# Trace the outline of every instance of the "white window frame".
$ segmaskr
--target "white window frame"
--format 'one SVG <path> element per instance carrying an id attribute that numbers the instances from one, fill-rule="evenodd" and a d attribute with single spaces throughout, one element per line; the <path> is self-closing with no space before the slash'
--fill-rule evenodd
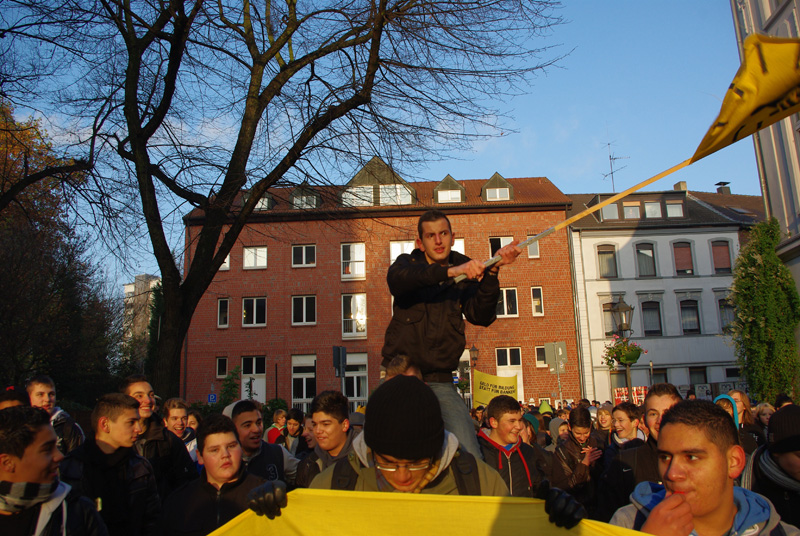
<path id="1" fill-rule="evenodd" d="M 416 248 L 416 244 L 414 240 L 407 240 L 403 241 L 390 241 L 390 257 L 389 261 L 392 265 L 400 254 L 409 254 Z"/>
<path id="2" fill-rule="evenodd" d="M 296 195 L 293 199 L 293 208 L 298 209 L 311 209 L 316 208 L 317 201 L 317 197 L 314 195 Z"/>
<path id="3" fill-rule="evenodd" d="M 292 264 L 291 266 L 294 268 L 308 268 L 316 266 L 316 244 L 299 244 L 297 245 L 293 245 L 291 254 Z M 295 255 L 294 254 L 296 249 L 300 249 L 302 252 L 302 257 L 303 263 L 299 264 L 295 264 L 294 259 Z M 307 262 L 307 248 L 312 248 L 314 252 L 314 262 L 312 263 Z"/>
<path id="4" fill-rule="evenodd" d="M 366 262 L 365 243 L 361 242 L 353 243 L 342 243 L 340 247 L 341 271 L 341 280 L 365 279 L 366 273 Z M 346 262 L 344 257 L 345 246 L 349 246 L 350 256 L 350 260 Z"/>
<path id="5" fill-rule="evenodd" d="M 620 276 L 620 270 L 617 245 L 613 244 L 604 243 L 595 245 L 595 251 L 597 263 L 597 279 L 606 280 L 618 279 Z M 615 274 L 612 276 L 603 275 L 602 270 L 602 264 L 600 260 L 601 256 L 600 248 L 610 248 L 614 249 L 611 252 L 605 251 L 604 254 L 611 254 L 614 260 Z"/>
<path id="6" fill-rule="evenodd" d="M 220 267 L 218 271 L 226 271 L 230 270 L 230 254 L 228 254 L 223 262 Z"/>
<path id="7" fill-rule="evenodd" d="M 646 219 L 653 218 L 662 218 L 662 207 L 660 201 L 644 201 L 644 211 Z M 653 208 L 657 208 L 657 211 L 652 210 Z"/>
<path id="8" fill-rule="evenodd" d="M 341 303 L 342 335 L 342 339 L 367 338 L 367 293 L 353 293 L 351 294 L 343 294 Z M 345 318 L 345 306 L 346 300 L 351 300 L 350 308 L 351 314 L 350 318 Z M 360 311 L 357 303 L 354 303 L 359 297 L 364 301 Z M 360 312 L 362 315 L 360 319 L 357 317 Z M 355 316 L 352 315 L 355 311 Z"/>
<path id="9" fill-rule="evenodd" d="M 530 244 L 527 248 L 528 252 L 528 258 L 540 258 L 540 254 L 539 241 L 535 241 Z M 527 239 L 530 238 L 535 235 L 528 235 Z"/>
<path id="10" fill-rule="evenodd" d="M 495 349 L 495 356 L 496 364 L 497 368 L 506 367 L 520 367 L 522 363 L 521 347 L 499 347 Z M 515 364 L 511 364 L 511 350 L 516 350 L 519 354 L 519 363 Z M 507 362 L 505 365 L 501 365 L 499 361 L 499 355 L 500 351 L 506 351 L 506 356 Z"/>
<path id="11" fill-rule="evenodd" d="M 227 356 L 217 356 L 215 360 L 215 378 L 225 378 L 228 373 L 228 360 Z M 220 363 L 224 361 L 225 366 L 223 374 L 220 374 Z"/>
<path id="12" fill-rule="evenodd" d="M 256 203 L 255 208 L 254 206 L 254 211 L 265 211 L 270 209 L 270 198 L 265 195 L 260 198 Z"/>
<path id="13" fill-rule="evenodd" d="M 342 207 L 357 207 L 374 206 L 374 191 L 373 186 L 369 186 L 356 186 L 345 189 L 342 193 Z"/>
<path id="14" fill-rule="evenodd" d="M 486 188 L 486 200 L 491 202 L 496 201 L 510 200 L 510 188 L 506 187 L 500 187 L 496 188 Z"/>
<path id="15" fill-rule="evenodd" d="M 498 301 L 498 308 L 501 303 L 504 304 L 503 313 L 498 313 L 496 318 L 512 318 L 519 317 L 519 303 L 517 289 L 514 287 L 500 288 L 500 297 Z M 512 313 L 508 312 L 508 294 L 513 293 L 514 297 L 514 303 L 516 311 Z"/>
<path id="16" fill-rule="evenodd" d="M 543 290 L 541 286 L 531 286 L 531 294 L 532 314 L 536 317 L 540 316 L 544 316 Z M 541 310 L 537 312 L 536 308 L 535 299 L 536 301 L 535 294 L 536 289 L 539 291 L 539 300 L 540 304 L 539 308 Z"/>
<path id="17" fill-rule="evenodd" d="M 465 242 L 466 241 L 462 238 L 455 238 L 451 251 L 455 251 L 464 255 L 466 255 Z"/>
<path id="18" fill-rule="evenodd" d="M 292 373 L 292 407 L 299 409 L 306 414 L 308 414 L 313 399 L 316 395 L 317 388 L 316 381 L 316 355 L 291 355 Z M 294 386 L 296 380 L 302 380 L 303 388 L 303 397 L 297 397 Z M 314 393 L 309 393 L 307 379 L 314 379 Z M 298 370 L 296 369 L 314 368 L 313 372 L 305 370 Z"/>
<path id="19" fill-rule="evenodd" d="M 612 203 L 604 206 L 601 210 L 601 217 L 603 221 L 610 220 L 616 220 L 620 219 L 619 214 L 619 208 L 616 203 Z M 613 214 L 610 212 L 613 211 Z"/>
<path id="20" fill-rule="evenodd" d="M 641 219 L 641 206 L 639 202 L 623 202 L 623 219 L 629 220 L 634 219 Z M 628 210 L 633 211 L 635 208 L 635 215 L 628 215 Z"/>
<path id="21" fill-rule="evenodd" d="M 266 356 L 242 356 L 241 360 L 242 364 L 241 373 L 242 376 L 264 376 L 266 373 Z M 245 360 L 253 360 L 250 364 L 252 368 L 251 372 L 246 372 Z M 261 372 L 259 372 L 259 365 L 261 365 Z"/>
<path id="22" fill-rule="evenodd" d="M 379 185 L 379 202 L 380 206 L 391 206 L 410 205 L 412 202 L 412 197 L 411 192 L 408 188 L 401 184 L 391 184 L 389 185 Z"/>
<path id="23" fill-rule="evenodd" d="M 462 201 L 462 191 L 457 189 L 455 190 L 439 190 L 437 193 L 437 203 L 458 203 Z"/>
<path id="24" fill-rule="evenodd" d="M 242 328 L 263 327 L 267 325 L 267 298 L 264 296 L 258 296 L 254 297 L 246 297 L 242 299 Z M 264 316 L 263 323 L 256 322 L 257 318 L 254 318 L 254 322 L 246 322 L 246 316 L 245 318 L 247 303 L 251 301 L 255 317 L 256 306 L 259 300 L 263 300 L 264 304 Z"/>
<path id="25" fill-rule="evenodd" d="M 230 326 L 231 298 L 219 298 L 217 301 L 218 306 L 217 309 L 217 328 L 227 328 Z M 225 323 L 221 322 L 221 308 L 223 301 L 226 305 L 225 316 Z"/>
<path id="26" fill-rule="evenodd" d="M 268 250 L 267 246 L 252 246 L 252 247 L 243 247 L 243 269 L 248 270 L 267 269 L 267 258 Z"/>
<path id="27" fill-rule="evenodd" d="M 691 296 L 682 297 L 678 296 L 678 319 L 682 335 L 702 335 L 705 331 L 703 325 L 702 316 L 701 301 L 699 297 Z M 698 327 L 696 333 L 692 332 L 686 333 L 683 320 L 683 310 L 682 303 L 692 301 L 696 304 L 697 318 L 697 323 Z"/>
<path id="28" fill-rule="evenodd" d="M 643 336 L 648 337 L 660 337 L 665 335 L 664 322 L 661 299 L 642 299 L 639 304 L 642 332 Z M 645 322 L 645 310 L 644 305 L 647 303 L 653 303 L 657 304 L 657 308 L 659 324 L 659 334 L 651 333 L 647 333 Z"/>
<path id="29" fill-rule="evenodd" d="M 317 325 L 317 310 L 316 303 L 317 305 L 316 295 L 295 295 L 291 297 L 292 301 L 292 309 L 291 326 L 298 326 Z M 300 303 L 302 308 L 302 314 L 303 320 L 299 322 L 295 322 L 295 315 L 297 303 Z M 308 321 L 308 314 L 310 309 L 313 309 L 313 321 Z"/>
<path id="30" fill-rule="evenodd" d="M 347 355 L 347 360 L 345 376 L 345 392 L 350 404 L 350 411 L 353 412 L 360 405 L 365 407 L 369 393 L 368 360 L 367 353 L 351 353 Z"/>
<path id="31" fill-rule="evenodd" d="M 636 274 L 638 278 L 650 279 L 658 277 L 658 265 L 656 257 L 656 244 L 652 242 L 637 242 L 634 246 L 634 253 Z M 640 246 L 650 246 L 650 250 L 652 253 L 652 261 L 653 275 L 642 275 L 640 270 L 639 257 Z"/>
<path id="32" fill-rule="evenodd" d="M 534 353 L 536 361 L 536 368 L 548 368 L 548 365 L 545 359 L 545 346 L 534 346 Z M 540 353 L 541 355 L 541 361 L 540 358 Z"/>
<path id="33" fill-rule="evenodd" d="M 513 236 L 490 236 L 489 239 L 490 244 L 489 245 L 489 258 L 493 257 L 496 253 L 491 252 L 493 248 L 492 244 L 492 240 L 500 240 L 500 247 L 498 250 L 505 246 L 510 244 L 513 240 Z"/>
<path id="34" fill-rule="evenodd" d="M 684 217 L 684 205 L 682 201 L 674 202 L 666 201 L 666 214 L 667 218 L 679 218 Z M 670 208 L 678 207 L 680 214 L 671 214 Z"/>

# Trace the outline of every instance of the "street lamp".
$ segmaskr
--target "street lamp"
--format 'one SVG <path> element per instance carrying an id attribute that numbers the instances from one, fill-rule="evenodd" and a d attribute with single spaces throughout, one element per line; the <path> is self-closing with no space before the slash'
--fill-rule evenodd
<path id="1" fill-rule="evenodd" d="M 631 325 L 634 308 L 625 303 L 621 295 L 617 302 L 612 304 L 610 311 L 618 333 L 621 338 L 625 338 L 625 333 L 631 331 Z M 633 401 L 632 384 L 630 370 L 631 362 L 627 360 L 624 362 L 626 373 L 626 381 L 628 392 L 628 400 Z M 635 357 L 638 359 L 638 355 Z"/>

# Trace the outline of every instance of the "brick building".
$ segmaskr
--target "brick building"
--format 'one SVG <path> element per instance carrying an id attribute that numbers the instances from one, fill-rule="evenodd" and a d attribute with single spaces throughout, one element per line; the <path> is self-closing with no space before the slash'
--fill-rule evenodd
<path id="1" fill-rule="evenodd" d="M 453 248 L 481 261 L 514 238 L 523 239 L 564 220 L 571 201 L 546 178 L 506 179 L 497 174 L 487 180 L 456 181 L 449 175 L 440 182 L 406 182 L 376 157 L 343 186 L 275 188 L 262 200 L 196 309 L 186 340 L 186 358 L 182 373 L 182 394 L 190 401 L 206 401 L 209 394 L 218 393 L 221 380 L 236 367 L 240 367 L 242 394 L 264 401 L 278 396 L 304 409 L 317 392 L 341 386 L 332 366 L 332 346 L 345 346 L 348 353 L 346 395 L 361 404 L 378 384 L 384 333 L 391 316 L 391 297 L 384 277 L 394 257 L 414 247 L 417 218 L 432 206 L 448 213 L 457 241 Z M 518 374 L 520 398 L 537 400 L 558 397 L 556 378 L 544 363 L 544 343 L 565 341 L 569 360 L 561 378 L 564 398 L 578 398 L 580 394 L 572 281 L 568 236 L 565 230 L 551 235 L 521 255 L 516 263 L 500 270 L 502 297 L 497 321 L 487 329 L 467 324 L 462 373 L 469 373 L 469 349 L 478 348 L 477 370 L 504 376 Z M 186 256 L 192 255 L 196 227 L 203 219 L 201 210 L 186 215 Z"/>

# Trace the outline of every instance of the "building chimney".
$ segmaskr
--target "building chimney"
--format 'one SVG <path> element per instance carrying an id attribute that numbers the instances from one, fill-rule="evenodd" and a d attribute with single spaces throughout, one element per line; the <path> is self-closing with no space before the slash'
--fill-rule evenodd
<path id="1" fill-rule="evenodd" d="M 717 193 L 720 194 L 731 194 L 731 190 L 729 186 L 728 187 L 729 182 L 726 182 L 722 181 L 715 184 L 717 187 Z"/>
<path id="2" fill-rule="evenodd" d="M 673 187 L 674 191 L 685 191 L 687 190 L 687 186 L 686 181 L 680 181 L 676 183 L 675 183 Z"/>

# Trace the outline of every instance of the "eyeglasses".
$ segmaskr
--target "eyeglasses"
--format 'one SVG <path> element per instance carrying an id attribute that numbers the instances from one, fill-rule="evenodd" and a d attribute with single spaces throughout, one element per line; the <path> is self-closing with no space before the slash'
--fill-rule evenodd
<path id="1" fill-rule="evenodd" d="M 422 471 L 427 470 L 432 465 L 430 460 L 423 462 L 415 462 L 408 464 L 387 463 L 381 462 L 374 458 L 376 468 L 382 471 L 391 472 L 395 472 L 400 469 L 403 468 L 409 471 Z"/>

